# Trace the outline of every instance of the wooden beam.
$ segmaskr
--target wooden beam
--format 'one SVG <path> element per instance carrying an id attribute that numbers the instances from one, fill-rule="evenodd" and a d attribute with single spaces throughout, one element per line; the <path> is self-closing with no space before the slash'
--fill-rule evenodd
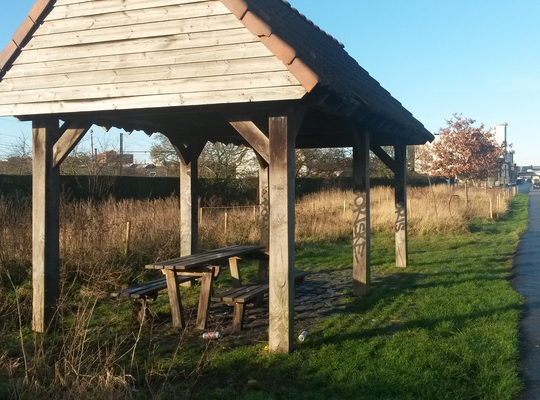
<path id="1" fill-rule="evenodd" d="M 354 222 L 353 231 L 353 295 L 358 296 L 364 296 L 370 293 L 371 274 L 370 267 L 370 183 L 369 160 L 370 136 L 369 132 L 354 132 L 355 144 L 353 148 L 353 187 L 354 197 L 353 218 Z"/>
<path id="2" fill-rule="evenodd" d="M 395 174 L 395 208 L 396 212 L 395 233 L 396 266 L 402 268 L 406 268 L 408 259 L 407 246 L 408 221 L 407 216 L 406 178 L 406 154 L 407 146 L 403 143 L 399 143 L 394 146 L 395 150 L 396 169 Z"/>
<path id="3" fill-rule="evenodd" d="M 381 147 L 376 145 L 371 145 L 371 151 L 390 169 L 395 175 L 396 171 L 396 163 L 394 159 Z"/>
<path id="4" fill-rule="evenodd" d="M 295 199 L 294 194 L 295 132 L 292 128 L 299 125 L 294 122 L 294 112 L 290 110 L 286 112 L 278 112 L 270 114 L 269 121 L 270 160 L 269 168 L 270 232 L 269 267 L 269 300 L 270 304 L 269 321 L 269 347 L 271 352 L 288 353 L 294 350 L 293 326 L 294 318 L 294 234 L 295 224 L 294 203 Z"/>
<path id="5" fill-rule="evenodd" d="M 33 121 L 32 133 L 33 139 L 32 220 L 32 234 L 33 238 L 32 255 L 33 316 L 32 323 L 33 330 L 37 332 L 45 332 L 53 322 L 60 293 L 59 216 L 59 200 L 60 182 L 59 167 L 53 165 L 53 146 L 59 136 L 59 120 L 52 118 L 40 118 Z"/>
<path id="6" fill-rule="evenodd" d="M 250 145 L 259 156 L 267 163 L 269 163 L 269 140 L 266 136 L 253 122 L 248 120 L 240 121 L 235 121 L 229 120 L 229 122 L 242 136 Z"/>
<path id="7" fill-rule="evenodd" d="M 65 122 L 66 127 L 62 126 L 62 131 L 60 137 L 53 147 L 53 166 L 55 167 L 60 165 L 79 142 L 83 138 L 87 131 L 91 128 L 92 124 L 91 122 L 74 121 L 74 122 Z"/>

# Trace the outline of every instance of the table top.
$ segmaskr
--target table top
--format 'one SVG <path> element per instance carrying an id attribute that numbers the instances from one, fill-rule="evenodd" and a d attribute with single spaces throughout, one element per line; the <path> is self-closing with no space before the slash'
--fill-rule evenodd
<path id="1" fill-rule="evenodd" d="M 264 246 L 244 245 L 235 245 L 222 248 L 199 253 L 176 258 L 149 264 L 144 267 L 150 269 L 169 269 L 177 271 L 188 271 L 206 265 L 214 263 L 219 263 L 227 260 L 232 257 L 245 255 L 251 253 L 261 252 L 265 248 Z"/>

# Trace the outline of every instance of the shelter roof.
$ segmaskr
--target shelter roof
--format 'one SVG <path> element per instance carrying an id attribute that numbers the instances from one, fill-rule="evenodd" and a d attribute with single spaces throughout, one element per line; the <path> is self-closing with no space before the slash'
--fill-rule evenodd
<path id="1" fill-rule="evenodd" d="M 324 130 L 328 135 L 319 135 L 320 145 L 349 145 L 348 139 L 334 140 L 346 127 L 346 119 L 353 119 L 382 137 L 381 144 L 391 141 L 387 135 L 404 137 L 409 144 L 419 144 L 433 140 L 433 135 L 345 51 L 342 44 L 319 28 L 286 2 L 278 0 L 38 0 L 0 56 L 0 114 L 30 118 L 34 115 L 53 114 L 98 113 L 104 125 L 120 125 L 128 130 L 139 129 L 147 131 L 162 129 L 154 116 L 137 125 L 129 112 L 135 110 L 155 110 L 161 115 L 167 114 L 167 109 L 182 107 L 197 110 L 210 106 L 233 104 L 250 106 L 275 102 L 303 102 L 311 107 L 303 131 Z M 112 120 L 109 115 L 120 110 L 126 118 Z"/>

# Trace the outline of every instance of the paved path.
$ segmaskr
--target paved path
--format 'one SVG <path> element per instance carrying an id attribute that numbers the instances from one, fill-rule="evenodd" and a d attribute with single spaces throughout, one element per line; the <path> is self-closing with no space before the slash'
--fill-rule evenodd
<path id="1" fill-rule="evenodd" d="M 525 385 L 525 389 L 521 396 L 521 400 L 540 400 L 540 190 L 530 190 L 529 207 L 529 228 L 521 237 L 514 259 L 512 285 L 516 291 L 522 294 L 526 298 L 523 317 L 520 324 L 521 332 L 522 376 Z M 524 184 L 519 187 L 521 194 L 529 191 L 531 184 Z"/>

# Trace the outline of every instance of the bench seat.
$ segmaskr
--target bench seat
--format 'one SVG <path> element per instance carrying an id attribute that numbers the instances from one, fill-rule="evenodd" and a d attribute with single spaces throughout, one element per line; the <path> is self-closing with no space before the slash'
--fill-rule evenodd
<path id="1" fill-rule="evenodd" d="M 268 293 L 269 289 L 269 284 L 266 282 L 262 282 L 257 284 L 251 284 L 231 289 L 212 296 L 211 300 L 214 302 L 222 302 L 234 306 L 232 327 L 233 331 L 238 332 L 242 330 L 245 314 L 245 305 L 251 303 L 258 303 L 262 301 L 264 294 Z M 302 284 L 309 272 L 296 270 L 294 277 L 296 286 Z"/>
<path id="2" fill-rule="evenodd" d="M 159 291 L 167 288 L 166 276 L 140 284 L 127 287 L 119 291 L 111 292 L 110 297 L 117 298 L 124 296 L 128 297 L 132 300 L 133 308 L 133 313 L 137 320 L 142 323 L 148 307 L 148 302 L 154 301 L 157 297 Z M 191 281 L 195 278 L 187 276 L 188 277 L 179 276 L 177 278 L 179 284 Z"/>
<path id="3" fill-rule="evenodd" d="M 269 284 L 252 284 L 228 290 L 217 295 L 212 296 L 211 300 L 215 302 L 223 302 L 234 305 L 232 329 L 236 332 L 242 331 L 245 313 L 245 306 L 249 303 L 256 303 L 262 301 L 263 295 L 269 291 Z"/>

